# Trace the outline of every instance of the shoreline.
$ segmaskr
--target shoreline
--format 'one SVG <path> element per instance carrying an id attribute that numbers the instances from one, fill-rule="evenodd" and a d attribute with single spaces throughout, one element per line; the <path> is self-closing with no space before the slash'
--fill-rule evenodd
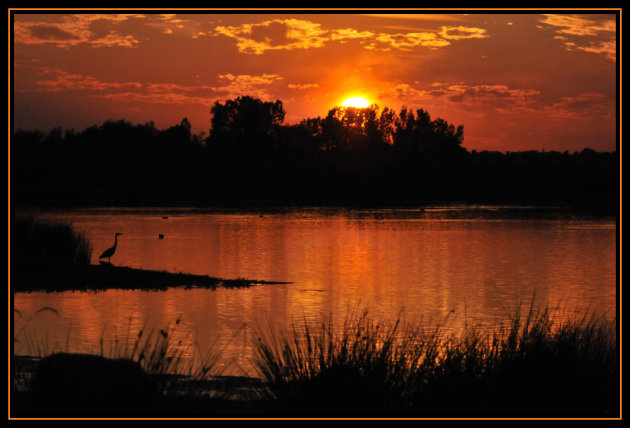
<path id="1" fill-rule="evenodd" d="M 571 214 L 578 213 L 614 216 L 619 213 L 619 205 L 600 204 L 594 205 L 570 205 L 558 203 L 535 203 L 531 201 L 490 201 L 427 201 L 423 203 L 375 203 L 357 204 L 323 203 L 293 203 L 289 201 L 272 203 L 261 201 L 249 201 L 241 203 L 223 204 L 204 204 L 197 201 L 141 203 L 137 204 L 66 204 L 62 205 L 48 204 L 15 204 L 11 207 L 12 213 L 86 211 L 105 211 L 128 210 L 149 211 L 159 213 L 173 213 L 195 211 L 202 213 L 239 213 L 243 212 L 260 213 L 280 213 L 297 212 L 313 210 L 339 210 L 360 211 L 434 209 L 495 210 L 529 213 L 533 212 L 550 213 L 564 213 Z"/>
<path id="2" fill-rule="evenodd" d="M 216 289 L 221 287 L 226 288 L 247 288 L 258 285 L 267 285 L 290 284 L 290 282 L 271 281 L 239 278 L 235 279 L 226 279 L 180 272 L 176 273 L 165 271 L 148 270 L 107 264 L 82 266 L 76 265 L 51 265 L 14 268 L 10 275 L 10 289 L 14 292 L 27 292 L 44 291 L 48 292 L 67 291 L 103 291 L 109 289 L 116 289 L 158 291 L 174 287 Z"/>
<path id="3" fill-rule="evenodd" d="M 202 395 L 212 396 L 214 394 L 221 394 L 222 398 L 239 401 L 250 400 L 266 388 L 264 380 L 260 378 L 251 376 L 225 375 L 218 375 L 210 376 L 206 379 L 197 379 L 193 376 L 180 374 L 160 374 L 155 376 L 158 378 L 167 379 L 171 384 L 170 388 L 175 391 L 179 390 L 184 391 L 192 389 L 197 391 L 202 390 Z M 38 363 L 43 357 L 32 356 L 28 355 L 13 354 L 13 373 L 15 382 L 14 385 L 16 392 L 24 392 L 28 391 L 28 384 L 35 374 Z M 67 353 L 70 354 L 81 354 L 79 353 Z"/>

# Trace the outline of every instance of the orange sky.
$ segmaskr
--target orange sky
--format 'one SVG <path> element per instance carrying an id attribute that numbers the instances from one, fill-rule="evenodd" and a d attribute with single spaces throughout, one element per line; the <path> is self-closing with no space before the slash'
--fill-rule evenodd
<path id="1" fill-rule="evenodd" d="M 78 131 L 110 119 L 123 119 L 140 124 L 153 120 L 158 128 L 172 126 L 187 116 L 195 132 L 209 131 L 211 104 L 241 95 L 283 101 L 289 124 L 308 117 L 325 116 L 329 109 L 351 96 L 362 96 L 380 106 L 421 108 L 456 125 L 465 125 L 465 147 L 471 150 L 579 150 L 588 147 L 599 150 L 616 150 L 616 17 L 614 13 L 578 14 L 429 14 L 423 13 L 377 14 L 275 14 L 269 11 L 247 14 L 154 13 L 149 10 L 125 14 L 84 13 L 80 14 L 39 14 L 14 11 L 13 31 L 14 127 L 24 129 L 73 128 Z"/>

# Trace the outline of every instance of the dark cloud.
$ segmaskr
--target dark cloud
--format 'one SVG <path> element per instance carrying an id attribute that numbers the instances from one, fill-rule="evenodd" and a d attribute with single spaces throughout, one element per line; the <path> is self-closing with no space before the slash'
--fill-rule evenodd
<path id="1" fill-rule="evenodd" d="M 77 40 L 80 38 L 78 36 L 69 32 L 63 30 L 57 26 L 44 24 L 40 24 L 29 27 L 29 29 L 32 36 L 39 39 L 51 41 L 64 41 Z"/>
<path id="2" fill-rule="evenodd" d="M 251 35 L 252 39 L 258 42 L 264 42 L 271 46 L 279 46 L 286 45 L 292 42 L 287 36 L 287 26 L 285 23 L 273 21 L 263 26 L 256 26 L 252 28 Z"/>

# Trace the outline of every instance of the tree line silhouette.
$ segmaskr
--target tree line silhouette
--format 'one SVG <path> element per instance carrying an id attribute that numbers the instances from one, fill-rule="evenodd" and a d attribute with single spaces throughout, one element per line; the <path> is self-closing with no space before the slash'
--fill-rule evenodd
<path id="1" fill-rule="evenodd" d="M 80 132 L 55 128 L 48 132 L 17 130 L 13 132 L 10 145 L 11 202 L 19 206 L 159 205 L 199 205 L 203 206 L 300 204 L 305 205 L 412 205 L 432 203 L 493 203 L 617 207 L 619 191 L 619 161 L 616 152 L 598 152 L 588 149 L 573 153 L 552 151 L 498 152 L 467 150 L 463 147 L 464 127 L 450 124 L 441 118 L 432 119 L 428 111 L 403 108 L 398 112 L 373 105 L 368 108 L 335 107 L 324 117 L 308 118 L 295 125 L 284 124 L 285 111 L 281 101 L 267 102 L 247 96 L 212 104 L 210 134 L 193 134 L 186 118 L 176 125 L 160 131 L 152 122 L 134 125 L 124 120 L 111 120 Z"/>

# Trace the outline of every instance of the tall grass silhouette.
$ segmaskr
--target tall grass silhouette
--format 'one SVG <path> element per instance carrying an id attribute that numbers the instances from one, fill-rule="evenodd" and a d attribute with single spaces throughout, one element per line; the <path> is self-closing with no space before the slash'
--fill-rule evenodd
<path id="1" fill-rule="evenodd" d="M 620 417 L 620 376 L 615 322 L 589 313 L 571 315 L 568 311 L 535 307 L 533 303 L 526 310 L 521 303 L 498 327 L 467 326 L 461 334 L 450 333 L 451 314 L 438 322 L 407 321 L 403 313 L 391 321 L 361 309 L 349 311 L 342 322 L 334 322 L 330 316 L 297 320 L 286 330 L 272 321 L 256 329 L 253 360 L 262 382 L 255 384 L 256 393 L 236 401 L 227 400 L 231 390 L 217 388 L 216 380 L 221 374 L 221 349 L 214 345 L 203 353 L 196 342 L 186 342 L 180 321 L 176 320 L 161 328 L 128 329 L 124 334 L 100 342 L 100 355 L 110 358 L 127 358 L 136 362 L 155 379 L 162 400 L 154 407 L 156 414 L 213 415 L 238 414 L 313 417 Z"/>
<path id="2" fill-rule="evenodd" d="M 107 341 L 102 337 L 99 342 L 101 355 L 110 358 L 127 358 L 138 362 L 146 371 L 154 376 L 159 385 L 160 390 L 165 394 L 184 394 L 190 397 L 208 394 L 204 387 L 204 382 L 216 376 L 221 376 L 230 364 L 224 365 L 221 359 L 223 353 L 216 340 L 205 350 L 201 349 L 197 340 L 189 333 L 182 333 L 181 318 L 177 319 L 160 328 L 148 327 L 148 321 L 137 333 L 132 333 L 128 328 L 125 336 L 115 337 L 111 340 Z"/>
<path id="3" fill-rule="evenodd" d="M 450 319 L 428 325 L 407 322 L 401 317 L 391 322 L 376 319 L 366 311 L 349 312 L 340 329 L 335 327 L 331 318 L 323 316 L 317 321 L 295 322 L 287 333 L 270 324 L 260 331 L 256 352 L 256 364 L 271 393 L 289 412 L 302 415 L 385 416 L 413 415 L 418 416 L 612 416 L 619 413 L 619 371 L 614 323 L 590 314 L 568 317 L 558 308 L 553 310 L 536 308 L 533 303 L 525 313 L 520 304 L 503 325 L 489 330 L 476 326 L 467 327 L 461 335 L 448 334 L 445 328 Z"/>
<path id="4" fill-rule="evenodd" d="M 89 266 L 92 253 L 92 245 L 82 233 L 76 231 L 71 224 L 58 221 L 37 219 L 29 216 L 13 216 L 11 226 L 11 259 L 15 262 L 26 265 L 76 264 Z"/>

